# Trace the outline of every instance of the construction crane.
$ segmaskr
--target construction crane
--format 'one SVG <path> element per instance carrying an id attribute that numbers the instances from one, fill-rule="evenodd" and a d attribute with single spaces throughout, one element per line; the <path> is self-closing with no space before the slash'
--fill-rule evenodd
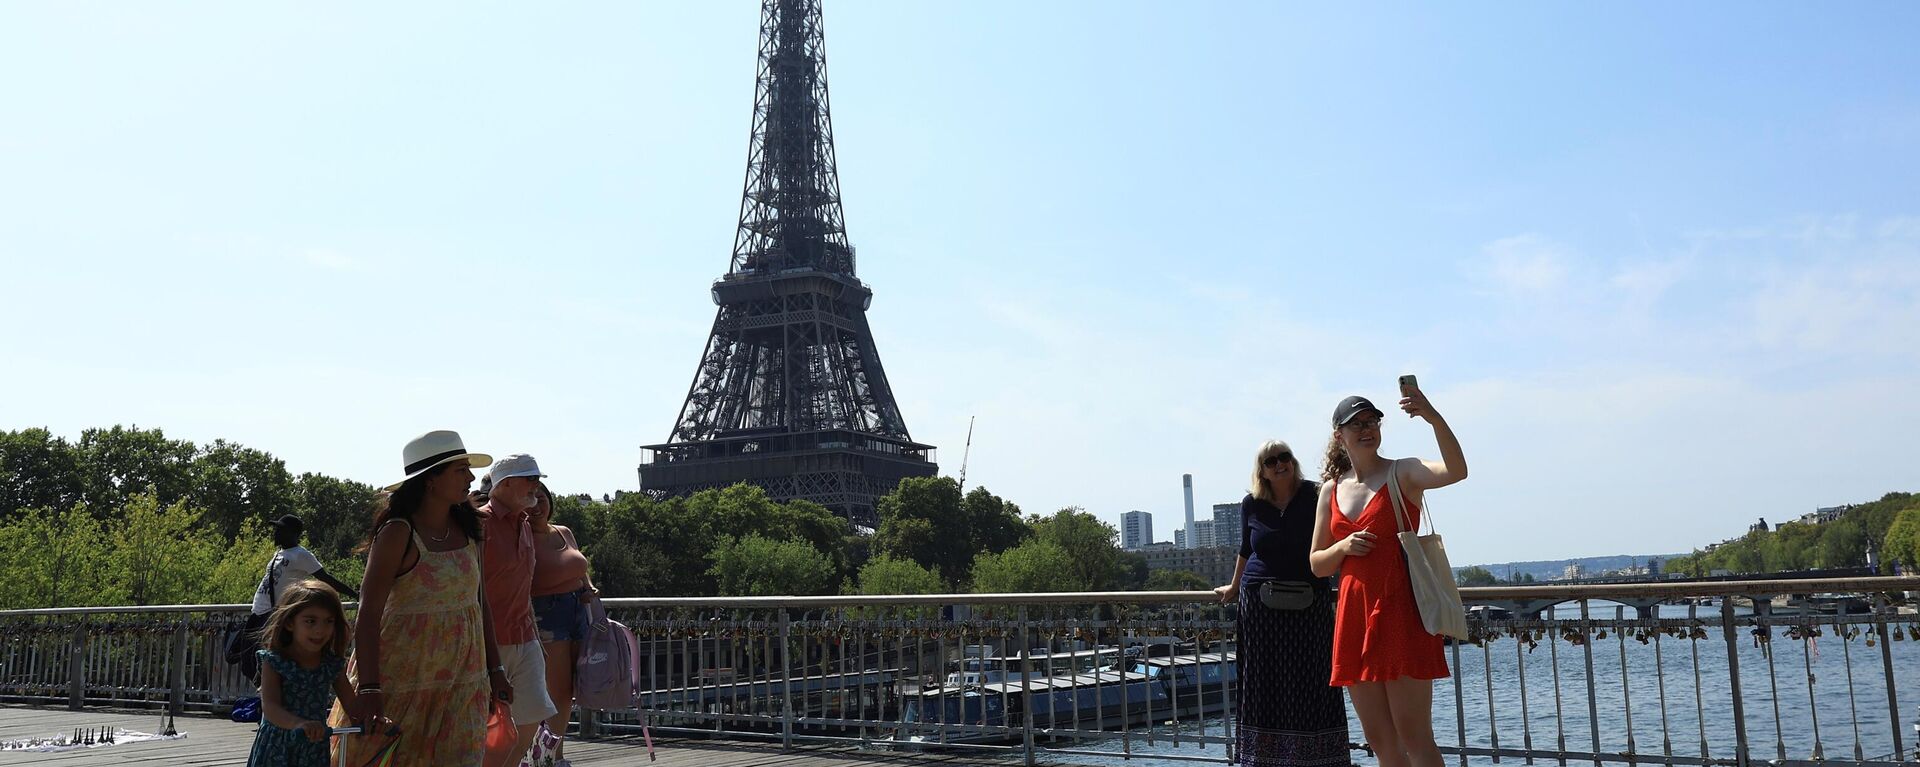
<path id="1" fill-rule="evenodd" d="M 969 421 L 969 427 L 965 444 L 963 451 L 963 460 L 959 471 L 958 480 L 959 488 L 963 497 L 966 480 L 967 463 L 970 456 L 970 446 L 975 416 L 970 416 Z"/>

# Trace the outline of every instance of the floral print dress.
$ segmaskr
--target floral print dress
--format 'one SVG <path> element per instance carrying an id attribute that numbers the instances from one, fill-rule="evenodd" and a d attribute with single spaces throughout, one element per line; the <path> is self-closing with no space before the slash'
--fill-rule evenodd
<path id="1" fill-rule="evenodd" d="M 464 767 L 482 764 L 489 689 L 486 672 L 479 600 L 480 568 L 476 544 L 445 552 L 429 551 L 415 531 L 412 539 L 420 558 L 414 568 L 396 577 L 381 620 L 381 685 L 386 697 L 382 712 L 400 728 L 393 764 Z M 364 764 L 389 740 L 383 737 L 347 736 L 339 739 L 348 764 Z M 344 725 L 348 718 L 338 704 L 332 713 L 335 725 Z M 358 682 L 357 669 L 349 662 L 348 674 Z"/>
<path id="2" fill-rule="evenodd" d="M 326 655 L 316 667 L 308 669 L 270 650 L 261 649 L 256 651 L 261 666 L 270 667 L 279 675 L 283 709 L 303 720 L 323 719 L 333 701 L 333 684 L 345 662 L 336 656 Z M 326 767 L 329 755 L 326 741 L 310 741 L 302 730 L 280 728 L 262 717 L 254 745 L 247 762 L 248 767 Z"/>

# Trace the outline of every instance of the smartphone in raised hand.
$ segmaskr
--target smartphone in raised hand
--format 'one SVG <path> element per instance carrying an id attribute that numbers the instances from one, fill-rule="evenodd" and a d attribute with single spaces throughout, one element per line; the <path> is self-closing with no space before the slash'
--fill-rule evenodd
<path id="1" fill-rule="evenodd" d="M 1402 396 L 1410 396 L 1413 391 L 1418 389 L 1418 383 L 1415 375 L 1409 374 L 1399 376 L 1398 383 L 1400 392 Z"/>

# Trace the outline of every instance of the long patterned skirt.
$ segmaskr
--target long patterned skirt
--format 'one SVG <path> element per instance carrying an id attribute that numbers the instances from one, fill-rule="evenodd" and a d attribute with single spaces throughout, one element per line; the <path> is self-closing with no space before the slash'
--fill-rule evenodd
<path id="1" fill-rule="evenodd" d="M 1273 609 L 1259 603 L 1248 582 L 1239 591 L 1238 640 L 1239 703 L 1236 736 L 1237 764 L 1247 767 L 1344 767 L 1351 764 L 1346 710 L 1341 689 L 1329 685 L 1334 621 L 1332 592 L 1321 590 L 1310 607 L 1299 611 Z"/>

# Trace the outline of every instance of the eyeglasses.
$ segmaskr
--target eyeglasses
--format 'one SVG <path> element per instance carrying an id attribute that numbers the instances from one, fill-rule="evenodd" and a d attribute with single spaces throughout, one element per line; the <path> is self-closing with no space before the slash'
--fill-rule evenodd
<path id="1" fill-rule="evenodd" d="M 1265 457 L 1261 462 L 1263 467 L 1267 469 L 1272 469 L 1282 464 L 1291 464 L 1293 460 L 1293 455 L 1289 452 L 1283 452 Z"/>
<path id="2" fill-rule="evenodd" d="M 1382 422 L 1380 418 L 1371 418 L 1362 420 L 1354 420 L 1342 425 L 1342 428 L 1357 431 L 1363 431 L 1379 428 Z"/>

